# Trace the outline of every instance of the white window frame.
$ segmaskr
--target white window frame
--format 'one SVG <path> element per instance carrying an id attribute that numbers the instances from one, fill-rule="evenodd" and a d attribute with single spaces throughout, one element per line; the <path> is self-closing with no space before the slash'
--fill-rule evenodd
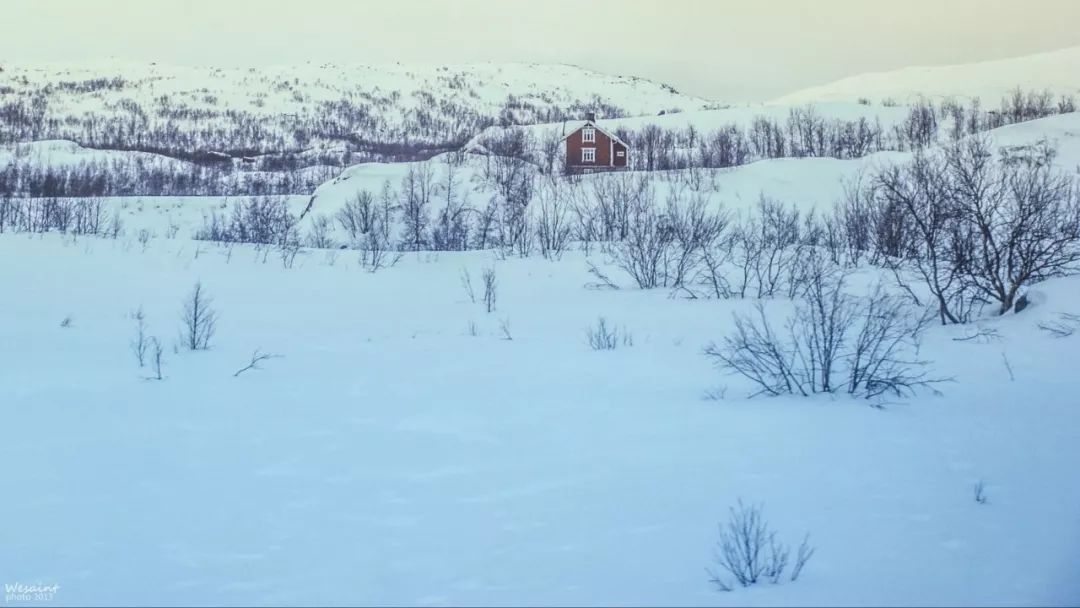
<path id="1" fill-rule="evenodd" d="M 581 150 L 581 163 L 596 163 L 596 147 L 583 147 Z"/>
<path id="2" fill-rule="evenodd" d="M 625 156 L 625 151 L 620 151 L 617 151 L 616 156 L 620 158 L 626 157 Z"/>
<path id="3" fill-rule="evenodd" d="M 596 129 L 592 127 L 584 127 L 582 130 L 582 143 L 596 143 Z"/>

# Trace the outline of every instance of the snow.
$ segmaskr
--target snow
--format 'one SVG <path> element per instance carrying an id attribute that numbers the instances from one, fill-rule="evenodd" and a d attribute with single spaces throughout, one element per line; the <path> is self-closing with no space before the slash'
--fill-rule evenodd
<path id="1" fill-rule="evenodd" d="M 60 585 L 54 602 L 66 605 L 1069 605 L 1080 603 L 1080 486 L 1074 482 L 1080 456 L 1079 335 L 1057 339 L 1037 327 L 1063 313 L 1080 314 L 1080 276 L 1036 284 L 1024 313 L 981 319 L 975 326 L 929 328 L 919 354 L 947 384 L 878 409 L 846 396 L 747 399 L 751 386 L 714 368 L 701 349 L 732 330 L 732 314 L 750 312 L 754 300 L 692 300 L 635 288 L 604 253 L 567 252 L 559 261 L 501 256 L 491 251 L 413 253 L 374 274 L 361 267 L 356 251 L 303 249 L 289 269 L 271 252 L 243 244 L 226 248 L 190 239 L 207 213 L 228 211 L 237 197 L 115 197 L 101 202 L 122 215 L 124 233 L 119 239 L 0 233 L 0 428 L 0 475 L 7 491 L 0 505 L 0 584 Z M 909 154 L 887 151 L 858 159 L 775 159 L 703 173 L 708 203 L 739 212 L 765 195 L 807 209 L 826 210 L 840 198 L 845 183 Z M 718 525 L 739 499 L 760 505 L 782 541 L 796 546 L 807 533 L 817 551 L 798 581 L 719 593 L 707 581 Z M 310 195 L 286 199 L 294 215 L 312 205 L 301 232 L 319 215 L 331 216 L 361 189 L 397 188 L 410 168 L 430 165 L 438 182 L 445 178 L 444 156 L 420 163 L 369 163 L 348 168 Z M 796 102 L 654 115 L 674 94 L 628 78 L 649 115 L 597 122 L 604 129 L 694 126 L 704 131 L 765 116 L 783 119 Z M 999 148 L 1054 143 L 1060 170 L 1080 167 L 1080 114 L 1066 114 L 997 129 L 988 135 Z M 178 346 L 181 302 L 200 280 L 221 316 L 211 350 L 191 353 Z M 141 66 L 150 88 L 217 86 L 243 97 L 243 72 Z M 49 141 L 2 147 L 0 163 L 28 156 L 56 165 L 132 153 L 82 149 L 71 142 Z M 489 82 L 491 103 L 533 77 L 571 78 L 576 67 L 470 67 Z M 129 346 L 139 308 L 165 347 L 164 381 L 137 366 Z M 902 120 L 908 110 L 832 100 L 807 96 L 826 118 Z M 601 316 L 633 335 L 633 345 L 598 353 L 587 346 L 586 331 Z M 479 207 L 492 196 L 480 179 L 482 159 L 471 155 L 457 173 L 459 196 Z M 489 314 L 462 287 L 463 271 L 481 291 L 481 273 L 489 267 L 498 273 L 497 309 Z M 390 66 L 379 68 L 385 92 L 442 72 Z M 850 278 L 853 293 L 890 276 L 866 266 Z M 596 263 L 625 288 L 596 290 L 587 263 Z M 659 201 L 686 176 L 655 172 Z M 309 66 L 313 81 L 332 81 L 343 67 Z M 770 317 L 786 316 L 791 303 L 778 299 L 765 305 Z M 992 329 L 998 339 L 959 341 L 977 327 Z M 276 356 L 237 376 L 256 350 Z M 599 180 L 637 177 L 627 174 L 577 177 L 583 189 Z M 973 500 L 979 482 L 985 483 L 987 505 Z M 897 95 L 883 85 L 862 95 Z M 1066 62 L 1066 53 L 1028 61 Z M 559 86 L 540 79 L 537 94 Z M 563 126 L 530 126 L 537 134 Z"/>
<path id="2" fill-rule="evenodd" d="M 150 163 L 183 167 L 192 167 L 189 163 L 161 155 L 151 153 L 85 148 L 72 141 L 62 140 L 39 140 L 37 141 L 0 145 L 0 165 L 10 164 L 18 160 L 36 167 L 72 168 L 89 163 L 109 163 L 139 160 Z"/>
<path id="3" fill-rule="evenodd" d="M 939 398 L 928 394 L 878 410 L 851 399 L 744 399 L 749 387 L 712 369 L 701 347 L 729 330 L 731 312 L 748 310 L 752 302 L 672 299 L 664 292 L 589 290 L 585 260 L 575 252 L 559 260 L 496 258 L 491 252 L 409 254 L 398 266 L 374 274 L 361 270 L 350 252 L 304 251 L 291 270 L 245 246 L 226 251 L 184 240 L 152 239 L 145 251 L 131 240 L 3 234 L 0 283 L 9 286 L 0 323 L 2 351 L 0 472 L 12 498 L 0 502 L 0 520 L 7 522 L 0 558 L 4 580 L 60 585 L 56 601 L 66 604 L 720 605 L 831 604 L 953 605 L 1074 604 L 1080 597 L 1075 568 L 1080 555 L 1080 487 L 1070 482 L 1080 451 L 1080 420 L 1073 369 L 1080 338 L 1054 339 L 1035 327 L 1058 312 L 1079 312 L 1080 279 L 1040 284 L 1041 304 L 1020 315 L 987 321 L 1003 338 L 994 343 L 955 342 L 967 329 L 932 329 L 921 353 L 939 374 L 956 377 Z M 720 594 L 705 581 L 717 524 L 738 499 L 760 503 L 786 543 L 810 534 L 817 553 L 798 582 Z M 173 352 L 181 300 L 200 279 L 222 317 L 210 352 Z M 166 341 L 165 381 L 146 380 L 127 347 L 135 328 L 129 314 L 141 305 L 151 332 Z M 466 297 L 458 275 L 494 266 L 500 282 L 497 310 L 490 315 Z M 633 334 L 634 346 L 599 353 L 587 348 L 584 332 L 601 314 Z M 281 356 L 234 378 L 256 348 Z M 985 479 L 989 504 L 973 501 L 973 486 Z M 722 401 L 703 400 L 703 393 L 725 384 Z M 1008 356 L 1017 381 L 1006 375 L 1002 355 Z"/>
<path id="4" fill-rule="evenodd" d="M 984 103 L 995 107 L 999 100 L 1018 87 L 1026 91 L 1038 91 L 1049 90 L 1060 95 L 1074 95 L 1080 92 L 1076 77 L 1080 70 L 1080 46 L 1055 51 L 1005 59 L 966 64 L 940 66 L 910 67 L 898 70 L 864 74 L 809 88 L 783 96 L 774 102 L 780 104 L 801 104 L 813 102 L 853 102 L 863 98 L 875 101 L 891 99 L 903 103 L 921 96 L 937 97 L 980 98 Z"/>

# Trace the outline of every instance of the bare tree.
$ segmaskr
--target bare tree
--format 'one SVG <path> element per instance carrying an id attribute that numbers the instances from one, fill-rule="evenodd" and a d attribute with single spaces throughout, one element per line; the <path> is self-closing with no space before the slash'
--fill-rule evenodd
<path id="1" fill-rule="evenodd" d="M 312 220 L 311 229 L 308 235 L 307 241 L 309 246 L 318 249 L 329 249 L 334 247 L 334 242 L 330 235 L 332 224 L 331 219 L 325 215 L 316 215 Z"/>
<path id="2" fill-rule="evenodd" d="M 537 190 L 536 205 L 538 209 L 536 223 L 536 235 L 541 254 L 548 259 L 556 259 L 560 257 L 565 249 L 572 231 L 569 216 L 571 194 L 567 190 L 562 181 L 556 177 L 541 180 Z"/>
<path id="3" fill-rule="evenodd" d="M 721 591 L 731 591 L 735 583 L 745 588 L 764 582 L 779 583 L 789 563 L 790 547 L 778 541 L 776 533 L 763 518 L 761 505 L 746 506 L 740 499 L 737 506 L 731 508 L 728 523 L 720 526 L 715 555 L 716 568 L 707 569 L 711 582 Z M 798 551 L 796 564 L 789 580 L 795 581 L 815 550 L 809 546 L 807 535 Z"/>
<path id="4" fill-rule="evenodd" d="M 899 252 L 904 256 L 885 260 L 902 288 L 920 305 L 920 299 L 907 282 L 908 273 L 913 272 L 928 289 L 935 301 L 941 323 L 961 323 L 969 320 L 979 300 L 970 288 L 965 268 L 971 255 L 968 235 L 959 222 L 959 215 L 948 195 L 948 171 L 944 163 L 919 151 L 908 165 L 901 167 L 890 167 L 877 176 L 876 183 L 880 206 L 886 210 L 896 210 L 895 219 L 912 235 L 910 252 Z"/>
<path id="5" fill-rule="evenodd" d="M 378 213 L 374 195 L 370 191 L 360 190 L 338 211 L 335 217 L 342 228 L 348 235 L 352 242 L 358 242 L 365 234 L 369 233 L 374 229 L 378 217 Z"/>
<path id="6" fill-rule="evenodd" d="M 218 316 L 216 311 L 212 306 L 212 299 L 206 295 L 201 282 L 197 282 L 184 303 L 181 317 L 182 323 L 182 343 L 190 350 L 207 350 L 215 333 Z"/>
<path id="7" fill-rule="evenodd" d="M 430 206 L 439 186 L 435 180 L 433 168 L 428 163 L 411 164 L 401 186 L 401 205 L 404 230 L 402 239 L 405 250 L 418 251 L 429 245 Z"/>
<path id="8" fill-rule="evenodd" d="M 1054 170 L 1051 164 L 1056 151 L 1044 145 L 1024 153 L 1003 156 L 999 167 L 994 165 L 989 140 L 983 137 L 974 137 L 953 145 L 946 156 L 951 175 L 955 203 L 965 222 L 972 226 L 974 246 L 970 261 L 970 280 L 975 289 L 999 304 L 998 313 L 1003 314 L 1011 310 L 1020 290 L 1032 282 L 1076 271 L 1080 256 L 1080 203 L 1071 178 Z"/>
<path id="9" fill-rule="evenodd" d="M 650 289 L 666 285 L 666 277 L 664 266 L 671 245 L 675 237 L 674 231 L 657 208 L 652 188 L 632 200 L 627 218 L 625 238 L 612 246 L 612 253 L 616 264 L 636 281 L 641 289 Z"/>

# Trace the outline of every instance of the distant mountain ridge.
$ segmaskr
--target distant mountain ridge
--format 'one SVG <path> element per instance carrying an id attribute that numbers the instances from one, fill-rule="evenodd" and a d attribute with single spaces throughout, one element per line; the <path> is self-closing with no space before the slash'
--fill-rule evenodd
<path id="1" fill-rule="evenodd" d="M 773 103 L 790 104 L 868 100 L 874 102 L 889 100 L 905 103 L 918 96 L 935 97 L 979 98 L 984 102 L 995 104 L 1018 87 L 1026 91 L 1048 90 L 1054 94 L 1070 96 L 1080 94 L 1080 46 L 1017 57 L 964 64 L 904 68 L 898 70 L 870 73 L 844 78 L 834 82 L 797 91 L 776 99 Z"/>

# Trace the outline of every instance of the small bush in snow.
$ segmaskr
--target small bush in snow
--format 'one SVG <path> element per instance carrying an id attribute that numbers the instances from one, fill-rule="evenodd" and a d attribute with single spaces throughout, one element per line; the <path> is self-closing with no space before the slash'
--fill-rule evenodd
<path id="1" fill-rule="evenodd" d="M 496 274 L 494 268 L 489 268 L 484 270 L 482 277 L 484 288 L 484 298 L 485 308 L 488 313 L 492 312 L 496 309 L 497 295 L 497 286 L 498 286 Z"/>
<path id="2" fill-rule="evenodd" d="M 71 327 L 72 323 L 72 318 L 71 316 L 67 316 L 60 322 L 60 327 L 64 328 L 68 328 Z"/>
<path id="3" fill-rule="evenodd" d="M 141 308 L 131 315 L 136 322 L 136 334 L 130 346 L 140 368 L 145 366 L 147 354 L 150 347 L 150 341 L 146 333 L 146 327 L 145 316 Z"/>
<path id="4" fill-rule="evenodd" d="M 308 234 L 307 241 L 310 247 L 318 249 L 330 249 L 336 245 L 330 235 L 332 227 L 332 221 L 327 215 L 318 215 L 313 218 L 311 228 Z"/>
<path id="5" fill-rule="evenodd" d="M 755 317 L 735 316 L 735 333 L 706 348 L 705 354 L 716 359 L 721 368 L 751 380 L 759 389 L 754 393 L 771 395 L 829 393 L 844 389 L 850 394 L 872 399 L 887 393 L 902 396 L 941 381 L 926 376 L 926 362 L 917 359 L 918 337 L 929 321 L 928 315 L 916 315 L 899 298 L 888 295 L 879 287 L 867 298 L 854 298 L 843 293 L 843 280 L 816 275 L 807 288 L 807 295 L 797 303 L 795 313 L 779 326 L 773 324 L 761 303 L 757 304 Z"/>
<path id="6" fill-rule="evenodd" d="M 771 530 L 767 522 L 763 519 L 761 506 L 747 506 L 740 500 L 737 506 L 730 509 L 730 521 L 720 526 L 715 555 L 716 567 L 707 569 L 711 582 L 721 591 L 731 591 L 735 585 L 746 587 L 765 582 L 775 584 L 780 582 L 788 568 L 792 549 L 777 540 L 775 531 Z M 796 582 L 805 565 L 816 551 L 809 544 L 807 535 L 798 548 L 788 579 Z"/>
<path id="7" fill-rule="evenodd" d="M 471 275 L 467 268 L 462 268 L 460 272 L 460 280 L 465 292 L 471 303 L 476 303 L 476 298 L 475 291 L 473 287 Z"/>
<path id="8" fill-rule="evenodd" d="M 150 354 L 154 372 L 154 379 L 159 380 L 163 380 L 163 347 L 160 341 L 157 337 L 150 337 Z"/>
<path id="9" fill-rule="evenodd" d="M 613 350 L 621 346 L 632 346 L 633 342 L 632 335 L 624 329 L 620 329 L 608 323 L 604 317 L 599 317 L 596 325 L 586 330 L 586 334 L 589 346 L 593 350 Z"/>
<path id="10" fill-rule="evenodd" d="M 205 350 L 209 348 L 211 340 L 216 332 L 217 313 L 212 307 L 212 300 L 205 292 L 200 281 L 194 287 L 184 304 L 181 316 L 182 324 L 181 337 L 184 345 L 190 350 Z"/>

